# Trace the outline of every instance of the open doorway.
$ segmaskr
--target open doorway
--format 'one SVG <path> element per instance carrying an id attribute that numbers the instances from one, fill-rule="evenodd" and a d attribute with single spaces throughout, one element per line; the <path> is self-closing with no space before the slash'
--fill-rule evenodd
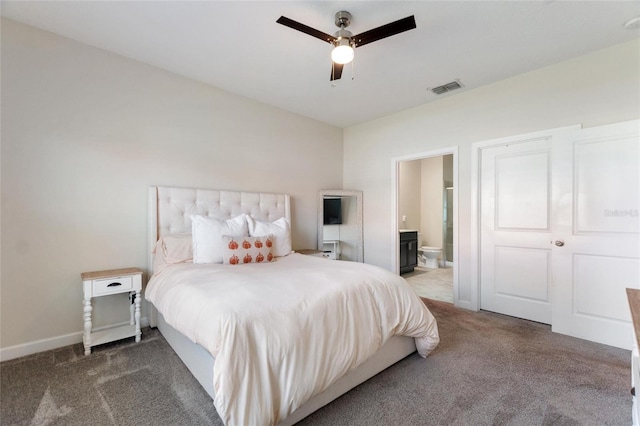
<path id="1" fill-rule="evenodd" d="M 398 239 L 396 251 L 398 271 L 409 283 L 419 296 L 451 303 L 455 302 L 457 291 L 456 235 L 457 225 L 456 221 L 457 215 L 456 191 L 457 177 L 455 149 L 447 152 L 427 153 L 394 160 L 395 172 L 395 207 L 394 230 Z"/>

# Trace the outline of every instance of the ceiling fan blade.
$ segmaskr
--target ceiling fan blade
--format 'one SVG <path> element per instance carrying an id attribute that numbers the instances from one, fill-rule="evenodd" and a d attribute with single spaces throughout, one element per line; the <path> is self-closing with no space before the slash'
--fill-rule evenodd
<path id="1" fill-rule="evenodd" d="M 331 35 L 315 29 L 286 17 L 282 16 L 275 22 L 299 31 L 326 42 L 331 43 L 335 42 L 336 37 Z"/>
<path id="2" fill-rule="evenodd" d="M 332 63 L 332 67 L 330 81 L 335 81 L 333 80 L 341 79 L 341 77 L 344 65 L 333 62 Z"/>
<path id="3" fill-rule="evenodd" d="M 416 25 L 414 15 L 407 17 L 364 32 L 353 37 L 357 48 L 359 47 L 375 41 L 401 33 L 416 28 Z"/>

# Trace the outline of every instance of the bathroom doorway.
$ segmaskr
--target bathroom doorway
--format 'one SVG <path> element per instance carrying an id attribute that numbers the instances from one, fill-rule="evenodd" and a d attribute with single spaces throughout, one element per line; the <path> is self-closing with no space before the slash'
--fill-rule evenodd
<path id="1" fill-rule="evenodd" d="M 451 303 L 455 302 L 457 290 L 456 237 L 456 220 L 457 216 L 456 195 L 457 171 L 455 166 L 456 160 L 455 149 L 447 152 L 429 153 L 395 160 L 396 179 L 395 184 L 395 199 L 396 203 L 395 232 L 404 235 L 403 241 L 407 239 L 406 232 L 417 234 L 415 266 L 409 272 L 405 266 L 403 275 L 419 296 Z"/>

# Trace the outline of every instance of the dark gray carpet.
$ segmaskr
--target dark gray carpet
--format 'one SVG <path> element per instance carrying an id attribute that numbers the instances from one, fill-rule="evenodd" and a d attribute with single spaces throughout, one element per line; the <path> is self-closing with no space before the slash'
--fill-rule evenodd
<path id="1" fill-rule="evenodd" d="M 434 352 L 425 360 L 413 354 L 305 419 L 305 425 L 370 425 L 374 424 L 405 425 L 562 425 L 631 425 L 630 366 L 630 351 L 623 350 L 552 333 L 549 326 L 483 311 L 478 313 L 458 309 L 448 303 L 423 299 L 438 320 L 441 342 Z"/>
<path id="2" fill-rule="evenodd" d="M 94 348 L 91 355 L 84 356 L 82 343 L 71 346 L 0 363 L 0 424 L 5 425 L 187 425 L 222 424 L 209 397 L 173 351 L 158 331 L 143 328 L 143 337 L 140 343 L 134 343 L 133 338 Z"/>
<path id="3" fill-rule="evenodd" d="M 631 421 L 630 370 L 630 352 L 552 333 L 549 326 L 486 312 L 475 313 L 458 309 L 447 303 L 426 300 L 427 304 L 437 318 L 442 342 L 429 358 L 423 360 L 415 353 L 303 420 L 300 425 L 562 425 L 629 425 Z M 96 348 L 90 356 L 84 356 L 81 344 L 0 363 L 0 422 L 5 425 L 221 425 L 210 399 L 156 330 L 145 329 L 142 342 L 135 344 L 132 339 Z"/>

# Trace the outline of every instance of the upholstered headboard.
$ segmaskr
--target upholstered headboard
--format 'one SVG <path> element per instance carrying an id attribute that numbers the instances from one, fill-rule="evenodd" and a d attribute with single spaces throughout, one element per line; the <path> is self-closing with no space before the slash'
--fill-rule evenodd
<path id="1" fill-rule="evenodd" d="M 153 257 L 152 250 L 155 244 L 160 237 L 167 234 L 191 232 L 191 215 L 200 215 L 212 217 L 218 219 L 229 219 L 243 213 L 248 214 L 258 220 L 271 222 L 283 217 L 290 219 L 290 195 L 282 194 L 230 191 L 153 186 L 149 188 L 148 253 L 148 269 L 149 275 L 153 270 Z"/>

